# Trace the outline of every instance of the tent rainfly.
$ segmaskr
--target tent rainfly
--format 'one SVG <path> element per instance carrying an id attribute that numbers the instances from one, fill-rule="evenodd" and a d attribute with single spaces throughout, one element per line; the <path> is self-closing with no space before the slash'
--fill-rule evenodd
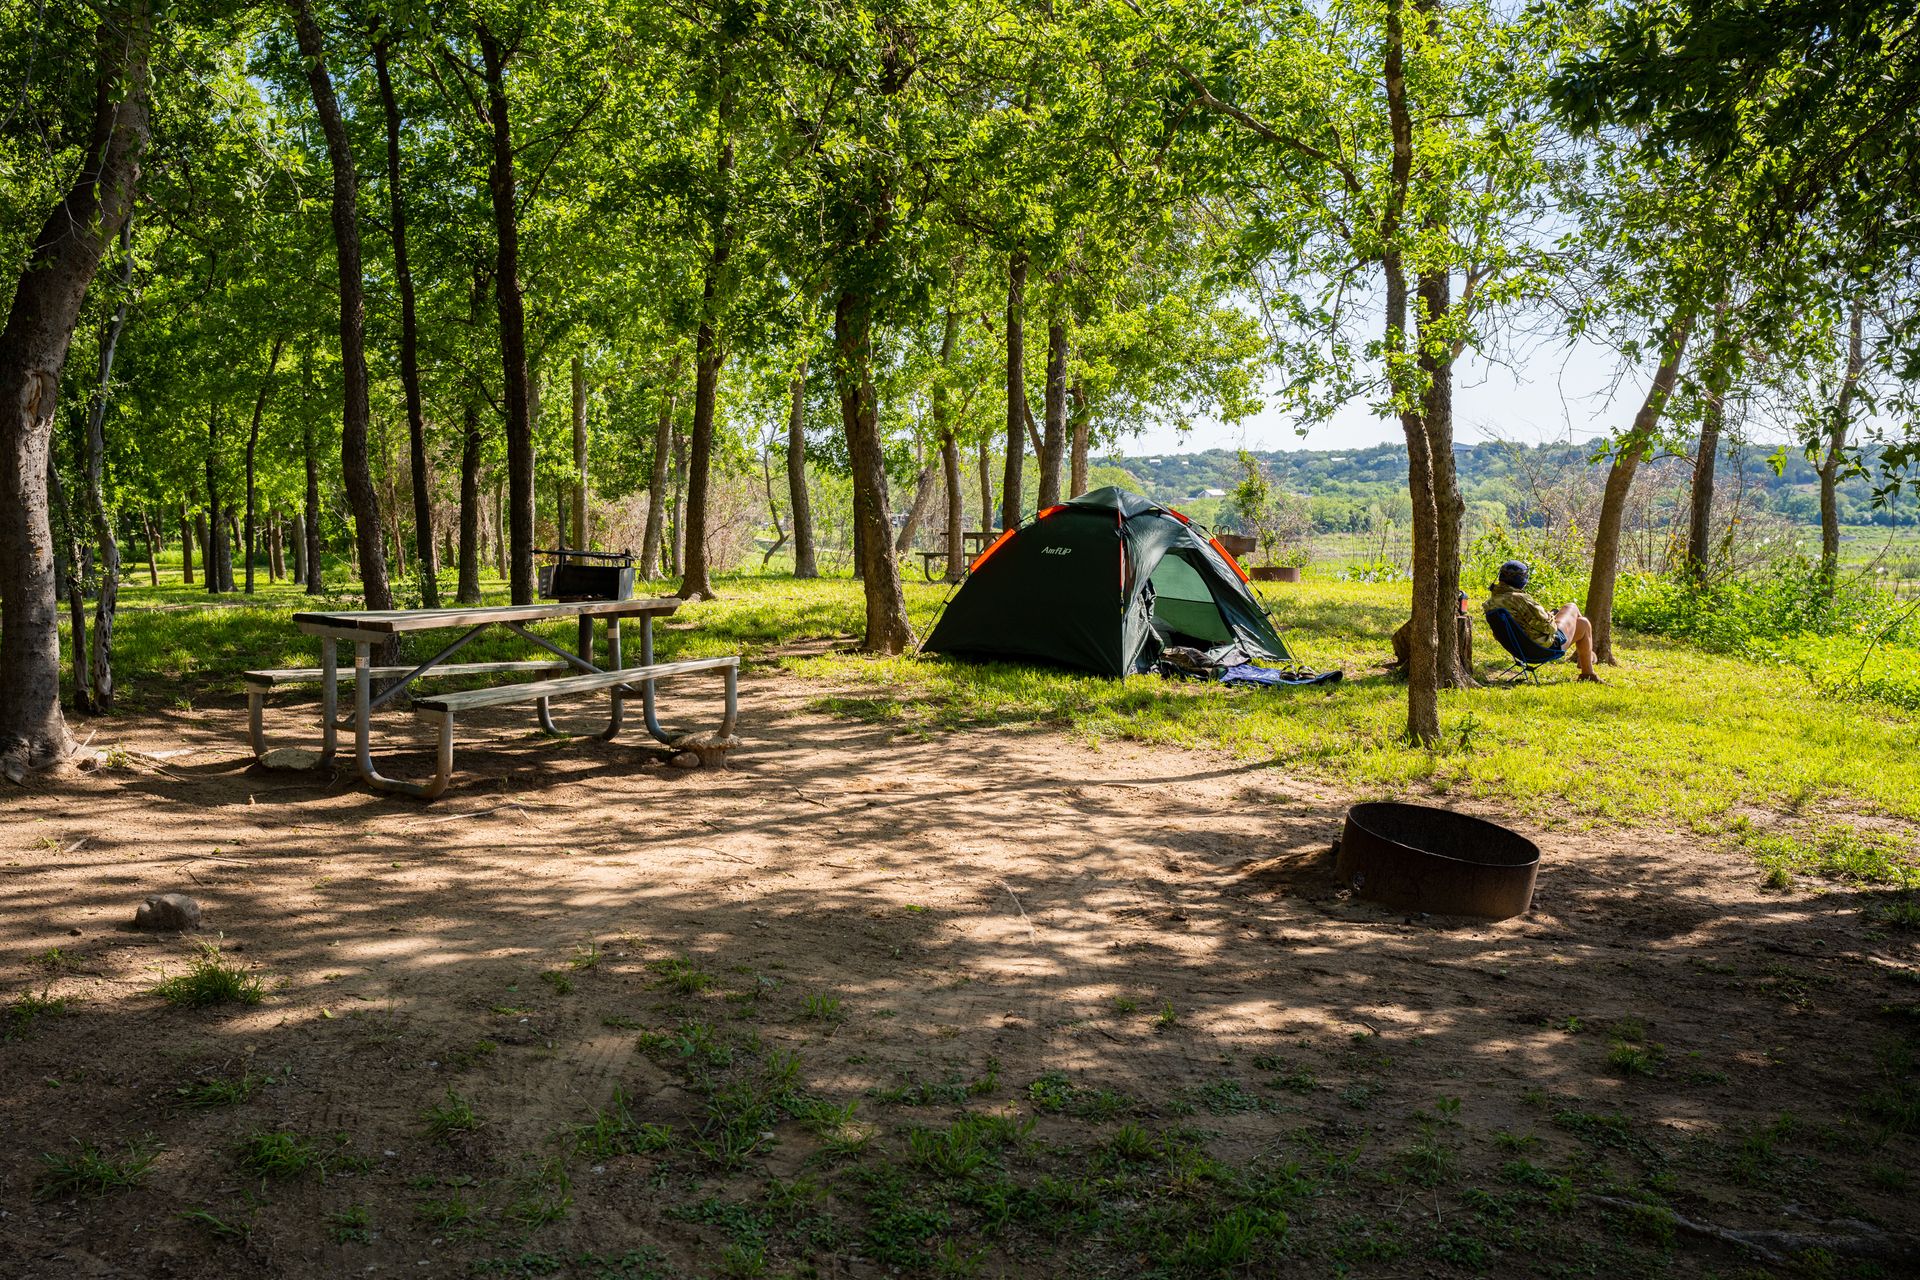
<path id="1" fill-rule="evenodd" d="M 1293 657 L 1265 611 L 1247 588 L 1246 574 L 1220 544 L 1178 512 L 1121 489 L 1108 486 L 1043 510 L 1031 522 L 1004 533 L 978 557 L 921 648 L 925 652 L 982 660 L 1038 661 L 1115 676 L 1150 670 L 1163 648 L 1180 645 L 1222 656 L 1237 648 L 1251 659 L 1293 664 Z"/>

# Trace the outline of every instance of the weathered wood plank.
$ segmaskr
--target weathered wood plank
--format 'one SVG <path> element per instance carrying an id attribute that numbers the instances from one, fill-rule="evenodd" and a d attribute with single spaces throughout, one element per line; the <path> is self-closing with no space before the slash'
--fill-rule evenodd
<path id="1" fill-rule="evenodd" d="M 433 695 L 412 699 L 415 710 L 445 712 L 461 712 L 473 709 L 588 693 L 651 679 L 656 680 L 693 672 L 737 667 L 737 656 L 687 660 L 592 674 L 584 674 L 469 691 Z"/>
<path id="2" fill-rule="evenodd" d="M 441 676 L 570 670 L 567 663 L 545 660 L 447 663 L 433 667 L 416 678 L 423 679 Z M 243 677 L 247 683 L 271 687 L 286 684 L 319 682 L 324 676 L 320 668 L 299 668 L 295 669 L 266 669 L 245 672 Z M 373 677 L 384 679 L 406 676 L 415 669 L 411 666 L 378 666 L 368 668 Z M 354 668 L 349 661 L 337 668 L 344 683 L 353 679 Z"/>
<path id="3" fill-rule="evenodd" d="M 409 610 L 316 612 L 296 613 L 291 620 L 303 630 L 317 634 L 328 631 L 386 634 L 510 622 L 525 623 L 581 617 L 612 617 L 665 616 L 674 613 L 682 602 L 672 597 L 606 601 L 548 602 L 527 605 Z"/>

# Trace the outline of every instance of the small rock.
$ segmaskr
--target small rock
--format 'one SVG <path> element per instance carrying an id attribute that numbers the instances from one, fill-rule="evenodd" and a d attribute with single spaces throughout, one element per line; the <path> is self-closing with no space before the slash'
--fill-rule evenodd
<path id="1" fill-rule="evenodd" d="M 676 739 L 669 745 L 682 752 L 692 752 L 697 758 L 697 765 L 720 767 L 725 767 L 728 753 L 738 745 L 738 737 L 731 735 L 725 736 L 702 734 L 689 734 Z M 671 762 L 680 767 L 687 768 L 698 767 L 694 765 L 682 765 L 677 757 Z"/>
<path id="2" fill-rule="evenodd" d="M 82 936 L 82 930 L 77 927 L 68 929 L 69 936 Z"/>
<path id="3" fill-rule="evenodd" d="M 319 764 L 321 756 L 319 751 L 307 748 L 292 747 L 271 748 L 258 759 L 262 767 L 272 770 L 303 770 L 313 768 Z"/>
<path id="4" fill-rule="evenodd" d="M 679 752 L 670 758 L 669 762 L 673 767 L 690 770 L 700 768 L 702 761 L 701 756 L 693 750 Z"/>
<path id="5" fill-rule="evenodd" d="M 200 928 L 202 915 L 200 905 L 192 898 L 184 894 L 170 893 L 151 896 L 136 912 L 134 926 L 139 929 L 153 931 L 186 931 Z"/>

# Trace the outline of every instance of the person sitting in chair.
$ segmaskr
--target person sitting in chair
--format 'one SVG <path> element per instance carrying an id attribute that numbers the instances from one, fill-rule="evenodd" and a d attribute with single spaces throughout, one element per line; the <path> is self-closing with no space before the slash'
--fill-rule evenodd
<path id="1" fill-rule="evenodd" d="M 1490 585 L 1490 596 L 1485 608 L 1505 610 L 1528 638 L 1543 649 L 1562 650 L 1571 642 L 1582 681 L 1600 682 L 1593 665 L 1593 639 L 1591 621 L 1571 602 L 1551 612 L 1526 592 L 1531 570 L 1524 562 L 1509 560 L 1500 566 L 1497 580 Z"/>

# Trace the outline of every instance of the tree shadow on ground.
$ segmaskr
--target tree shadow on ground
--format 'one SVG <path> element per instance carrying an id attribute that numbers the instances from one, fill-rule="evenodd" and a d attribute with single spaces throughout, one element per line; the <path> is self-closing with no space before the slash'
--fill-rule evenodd
<path id="1" fill-rule="evenodd" d="M 153 719 L 152 733 L 225 754 L 66 781 L 22 800 L 5 836 L 12 901 L 0 937 L 9 983 L 71 1001 L 1 1048 L 0 1109 L 16 1139 L 0 1159 L 18 1253 L 40 1274 L 340 1274 L 369 1266 L 445 1275 L 517 1259 L 651 1256 L 673 1272 L 701 1273 L 747 1237 L 723 1210 L 810 1178 L 843 1231 L 832 1246 L 780 1238 L 773 1256 L 852 1276 L 891 1270 L 879 1232 L 895 1209 L 948 1216 L 914 1239 L 927 1266 L 948 1242 L 1016 1275 L 1062 1270 L 1083 1254 L 1109 1269 L 1147 1266 L 1123 1219 L 1214 1196 L 1221 1180 L 1292 1167 L 1290 1247 L 1302 1265 L 1401 1275 L 1416 1253 L 1431 1274 L 1544 1273 L 1569 1262 L 1618 1274 L 1704 1274 L 1753 1260 L 1600 1206 L 1588 1193 L 1647 1198 L 1716 1222 L 1775 1225 L 1784 1209 L 1911 1230 L 1920 1098 L 1903 1045 L 1920 1013 L 1913 941 L 1888 890 L 1761 893 L 1752 869 L 1682 833 L 1529 831 L 1547 850 L 1533 911 L 1501 924 L 1407 917 L 1342 893 L 1328 852 L 1351 796 L 1220 756 L 1124 746 L 1097 751 L 1043 734 L 909 735 L 805 712 L 800 690 L 750 698 L 733 769 L 682 773 L 645 745 L 525 736 L 525 717 L 477 716 L 461 731 L 458 789 L 434 807 L 363 791 L 347 778 L 263 773 L 235 753 L 245 714 L 231 707 Z M 969 1108 L 1033 1115 L 1039 1146 L 1004 1167 L 1014 1184 L 1090 1177 L 1080 1218 L 1001 1219 L 954 1191 L 882 1205 L 872 1187 L 918 1165 L 908 1130 L 944 1125 Z M 269 984 L 257 1008 L 182 1011 L 151 995 L 156 977 L 184 969 L 196 939 L 136 935 L 119 927 L 146 893 L 178 889 L 199 897 L 226 956 Z M 738 1162 L 699 1149 L 729 1080 L 782 1052 L 808 1098 L 856 1107 L 872 1141 L 849 1153 L 832 1132 L 783 1114 Z M 165 1148 L 140 1186 L 104 1197 L 27 1203 L 46 1152 L 149 1135 Z M 681 1135 L 658 1150 L 582 1158 L 568 1139 L 619 1087 L 635 1118 Z M 263 1179 L 238 1164 L 242 1139 L 267 1130 L 305 1135 L 341 1157 L 327 1178 Z M 1129 1124 L 1206 1160 L 1145 1186 L 1097 1172 Z M 213 1074 L 264 1081 L 250 1100 L 216 1111 L 183 1107 L 178 1090 Z M 451 1143 L 429 1137 L 422 1117 L 455 1091 L 485 1123 Z M 558 1160 L 571 1206 L 548 1222 L 526 1206 Z M 395 772 L 425 765 L 400 717 L 382 733 Z M 368 1205 L 374 1238 L 342 1238 L 337 1215 Z M 465 1225 L 434 1218 L 463 1195 L 481 1207 Z M 712 708 L 694 693 L 668 702 L 683 718 Z M 176 1216 L 205 1210 L 238 1234 Z"/>

